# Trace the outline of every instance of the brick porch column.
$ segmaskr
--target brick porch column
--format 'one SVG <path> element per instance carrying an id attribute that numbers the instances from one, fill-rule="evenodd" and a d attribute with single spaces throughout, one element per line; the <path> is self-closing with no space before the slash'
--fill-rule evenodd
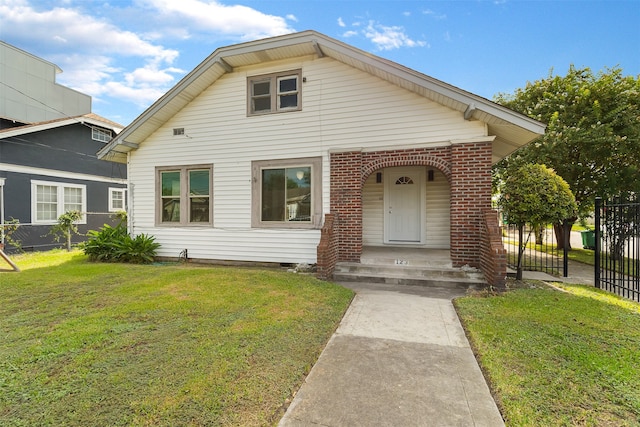
<path id="1" fill-rule="evenodd" d="M 472 142 L 474 143 L 456 144 L 452 145 L 451 172 L 451 258 L 454 266 L 459 267 L 466 265 L 479 268 L 480 264 L 483 220 L 483 212 L 491 208 L 491 172 L 492 146 L 491 142 Z"/>
<path id="2" fill-rule="evenodd" d="M 357 151 L 343 152 L 330 153 L 330 212 L 336 213 L 339 219 L 337 229 L 339 238 L 338 261 L 346 261 L 359 262 L 362 251 L 362 187 L 361 183 L 362 165 L 362 153 L 358 150 Z"/>

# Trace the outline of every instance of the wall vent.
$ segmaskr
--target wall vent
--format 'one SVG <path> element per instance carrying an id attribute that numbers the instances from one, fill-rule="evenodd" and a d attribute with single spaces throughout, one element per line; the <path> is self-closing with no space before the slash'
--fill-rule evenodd
<path id="1" fill-rule="evenodd" d="M 174 128 L 173 131 L 173 136 L 180 136 L 185 135 L 185 131 L 184 128 Z"/>

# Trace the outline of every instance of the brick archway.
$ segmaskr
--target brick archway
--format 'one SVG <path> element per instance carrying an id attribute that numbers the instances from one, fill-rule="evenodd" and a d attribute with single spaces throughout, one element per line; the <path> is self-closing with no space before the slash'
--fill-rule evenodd
<path id="1" fill-rule="evenodd" d="M 430 166 L 439 169 L 447 178 L 450 184 L 451 192 L 450 218 L 451 224 L 451 256 L 454 266 L 469 265 L 475 267 L 480 265 L 479 247 L 481 240 L 481 230 L 482 212 L 490 208 L 491 198 L 491 142 L 476 142 L 429 148 L 388 150 L 365 152 L 361 151 L 335 152 L 330 154 L 330 210 L 338 219 L 338 260 L 359 262 L 362 251 L 362 191 L 365 180 L 375 171 L 385 167 L 406 166 Z"/>
<path id="2" fill-rule="evenodd" d="M 362 171 L 361 185 L 363 185 L 371 174 L 372 173 L 378 170 L 389 167 L 414 166 L 428 166 L 437 168 L 443 173 L 449 182 L 451 181 L 451 167 L 450 162 L 442 158 L 428 155 L 417 155 L 408 157 L 404 155 L 398 156 L 392 156 L 380 159 L 376 159 L 367 164 L 363 164 L 366 158 L 366 154 L 364 155 Z"/>

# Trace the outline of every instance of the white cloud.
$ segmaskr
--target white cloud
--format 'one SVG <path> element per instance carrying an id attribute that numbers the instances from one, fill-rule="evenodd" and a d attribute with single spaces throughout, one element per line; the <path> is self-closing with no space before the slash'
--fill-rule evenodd
<path id="1" fill-rule="evenodd" d="M 90 55 L 74 53 L 72 54 L 57 54 L 53 55 L 48 59 L 60 66 L 64 72 L 60 76 L 66 82 L 73 82 L 69 85 L 82 92 L 94 96 L 101 96 L 104 92 L 104 83 L 110 79 L 112 75 L 121 71 L 111 65 L 112 59 L 107 56 L 97 55 Z"/>
<path id="2" fill-rule="evenodd" d="M 370 21 L 363 33 L 365 37 L 372 41 L 379 50 L 390 50 L 405 47 L 429 47 L 427 42 L 410 38 L 403 27 L 399 26 L 386 26 Z"/>
<path id="3" fill-rule="evenodd" d="M 58 77 L 59 82 L 94 97 L 114 96 L 108 89 L 112 85 L 128 87 L 146 102 L 149 96 L 136 90 L 143 87 L 147 92 L 150 87 L 162 87 L 161 91 L 175 79 L 172 75 L 184 71 L 165 67 L 175 62 L 179 52 L 148 41 L 130 31 L 124 30 L 105 20 L 85 14 L 80 10 L 72 7 L 59 7 L 43 10 L 37 9 L 24 0 L 0 0 L 0 19 L 4 31 L 12 35 L 12 39 L 21 40 L 24 44 L 37 46 L 38 51 L 47 53 L 38 55 L 61 67 L 64 72 Z M 132 61 L 143 64 L 128 77 L 123 67 L 130 65 Z M 145 70 L 144 74 L 137 70 Z"/>
<path id="4" fill-rule="evenodd" d="M 245 40 L 251 40 L 290 33 L 295 31 L 287 22 L 287 18 L 265 14 L 249 7 L 240 5 L 224 5 L 216 1 L 207 2 L 198 0 L 182 0 L 178 2 L 171 0 L 144 0 L 144 4 L 154 9 L 157 18 L 170 20 L 183 28 L 188 27 L 192 31 L 214 33 L 220 35 L 236 37 Z M 182 17 L 182 20 L 176 20 L 176 17 Z"/>
<path id="5" fill-rule="evenodd" d="M 162 96 L 167 91 L 161 88 L 137 87 L 132 87 L 117 81 L 110 81 L 105 86 L 105 92 L 109 93 L 110 97 L 123 101 L 130 101 L 140 107 L 146 107 Z"/>
<path id="6" fill-rule="evenodd" d="M 114 97 L 113 104 L 120 101 L 131 102 L 139 106 L 146 106 L 160 97 L 175 83 L 176 78 L 187 71 L 173 65 L 178 58 L 178 50 L 166 47 L 163 43 L 177 43 L 195 36 L 221 39 L 250 40 L 295 32 L 288 22 L 298 22 L 294 14 L 284 17 L 269 15 L 243 5 L 224 5 L 217 1 L 193 0 L 141 0 L 130 3 L 87 3 L 83 0 L 66 0 L 58 3 L 34 0 L 0 0 L 1 33 L 12 35 L 6 41 L 58 65 L 64 72 L 57 77 L 58 82 L 92 96 L 98 103 Z M 128 22 L 131 27 L 121 27 Z"/>
<path id="7" fill-rule="evenodd" d="M 0 17 L 4 32 L 10 33 L 14 37 L 26 39 L 39 40 L 43 48 L 59 49 L 72 47 L 74 51 L 109 53 L 117 52 L 122 55 L 154 57 L 171 62 L 177 57 L 178 52 L 150 43 L 131 32 L 123 30 L 108 22 L 82 13 L 76 9 L 57 7 L 48 10 L 38 11 L 25 1 L 17 0 L 3 0 L 0 4 Z"/>
<path id="8" fill-rule="evenodd" d="M 422 12 L 425 16 L 426 15 L 433 17 L 434 19 L 441 20 L 446 19 L 446 14 L 441 14 L 429 9 L 427 9 Z"/>
<path id="9" fill-rule="evenodd" d="M 171 74 L 183 74 L 184 70 L 171 67 L 164 69 L 160 69 L 148 63 L 146 66 L 138 68 L 131 72 L 125 74 L 125 81 L 132 87 L 143 87 L 164 86 L 174 82 L 174 76 Z"/>
<path id="10" fill-rule="evenodd" d="M 417 40 L 410 37 L 404 27 L 400 26 L 387 26 L 373 20 L 366 21 L 361 17 L 357 20 L 350 24 L 350 28 L 342 33 L 342 37 L 347 38 L 352 38 L 358 36 L 364 37 L 372 42 L 378 50 L 389 50 L 410 47 L 430 47 L 426 41 L 422 40 Z M 347 26 L 341 16 L 338 20 L 338 26 L 346 28 Z"/>

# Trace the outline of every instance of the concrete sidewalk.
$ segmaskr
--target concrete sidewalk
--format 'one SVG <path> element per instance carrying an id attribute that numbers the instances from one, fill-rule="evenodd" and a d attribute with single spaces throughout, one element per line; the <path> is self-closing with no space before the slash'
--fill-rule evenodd
<path id="1" fill-rule="evenodd" d="M 451 289 L 355 283 L 342 283 L 358 292 L 342 321 L 280 422 L 280 426 L 504 426 L 503 421 L 469 345 L 451 301 L 454 297 L 464 295 L 465 289 Z"/>
<path id="2" fill-rule="evenodd" d="M 542 272 L 530 271 L 523 271 L 523 279 L 528 279 L 539 280 L 549 282 L 563 282 L 573 284 L 581 284 L 594 286 L 594 276 L 595 278 L 594 266 L 585 264 L 579 262 L 568 260 L 568 277 L 564 277 L 560 276 L 558 277 Z M 511 273 L 515 274 L 515 270 Z"/>

